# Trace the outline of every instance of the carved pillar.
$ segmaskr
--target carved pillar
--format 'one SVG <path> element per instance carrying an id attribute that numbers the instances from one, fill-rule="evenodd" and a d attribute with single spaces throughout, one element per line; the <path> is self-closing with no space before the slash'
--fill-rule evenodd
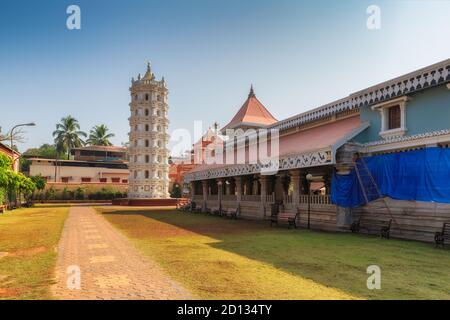
<path id="1" fill-rule="evenodd" d="M 202 192 L 203 196 L 202 211 L 205 212 L 206 210 L 206 206 L 208 194 L 209 189 L 208 186 L 208 181 L 206 180 L 202 180 Z"/>
<path id="2" fill-rule="evenodd" d="M 290 172 L 290 176 L 293 188 L 293 194 L 292 198 L 293 204 L 297 205 L 299 203 L 300 183 L 301 176 L 300 175 L 300 170 L 294 170 Z"/>
<path id="3" fill-rule="evenodd" d="M 255 176 L 253 182 L 252 190 L 252 194 L 254 195 L 258 195 L 259 183 L 258 179 L 255 174 Z"/>
<path id="4" fill-rule="evenodd" d="M 284 195 L 283 180 L 282 182 L 283 176 L 284 175 L 279 174 L 277 176 L 276 174 L 275 189 L 275 201 L 283 201 Z"/>
<path id="5" fill-rule="evenodd" d="M 268 176 L 264 175 L 262 175 L 260 176 L 261 192 L 261 201 L 262 203 L 266 203 L 267 197 L 267 190 Z"/>
<path id="6" fill-rule="evenodd" d="M 242 177 L 235 177 L 236 192 L 237 202 L 240 203 L 242 198 Z"/>
<path id="7" fill-rule="evenodd" d="M 195 183 L 196 182 L 192 181 L 190 183 L 190 195 L 191 201 L 193 201 L 195 194 Z"/>

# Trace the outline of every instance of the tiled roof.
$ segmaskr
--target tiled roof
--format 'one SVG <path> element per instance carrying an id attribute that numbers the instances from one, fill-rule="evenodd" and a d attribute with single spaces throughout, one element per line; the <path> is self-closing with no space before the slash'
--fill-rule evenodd
<path id="1" fill-rule="evenodd" d="M 126 152 L 127 149 L 125 147 L 111 146 L 86 146 L 84 147 L 74 148 L 71 150 L 82 150 L 99 151 L 118 152 Z"/>
<path id="2" fill-rule="evenodd" d="M 252 87 L 248 98 L 236 114 L 232 119 L 222 130 L 233 129 L 241 126 L 250 125 L 259 125 L 263 127 L 270 125 L 278 121 L 273 116 L 256 97 Z"/>

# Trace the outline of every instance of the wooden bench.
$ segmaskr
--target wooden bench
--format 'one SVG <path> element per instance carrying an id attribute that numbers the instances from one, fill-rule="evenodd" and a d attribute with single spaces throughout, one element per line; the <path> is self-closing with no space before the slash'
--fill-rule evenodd
<path id="1" fill-rule="evenodd" d="M 441 232 L 436 232 L 435 236 L 435 240 L 436 246 L 437 248 L 440 244 L 443 248 L 446 242 L 450 242 L 450 223 L 445 223 L 444 222 L 443 227 Z"/>
<path id="2" fill-rule="evenodd" d="M 373 230 L 377 233 L 378 233 L 381 238 L 384 238 L 389 239 L 390 237 L 390 232 L 392 223 L 392 219 L 391 219 L 387 221 L 381 221 L 371 220 L 369 223 L 369 220 L 363 219 L 360 217 L 359 219 L 351 224 L 350 229 L 352 233 L 361 233 L 361 230 L 364 229 L 369 233 Z M 371 227 L 368 226 L 370 225 Z"/>
<path id="3" fill-rule="evenodd" d="M 214 215 L 218 215 L 220 216 L 222 215 L 222 211 L 221 211 L 220 207 L 212 207 L 207 209 L 207 213 Z"/>
<path id="4" fill-rule="evenodd" d="M 233 219 L 237 219 L 239 212 L 239 205 L 238 207 L 230 209 L 224 211 L 224 216 L 227 218 Z"/>
<path id="5" fill-rule="evenodd" d="M 182 205 L 178 206 L 178 209 L 182 211 L 189 211 L 191 208 L 191 203 L 189 203 Z"/>
<path id="6" fill-rule="evenodd" d="M 292 225 L 295 228 L 297 228 L 297 220 L 299 216 L 299 210 L 297 207 L 297 211 L 294 215 L 294 213 L 284 212 L 280 212 L 276 214 L 272 214 L 271 217 L 271 228 L 275 223 L 276 225 L 283 224 L 287 224 L 289 230 Z"/>
<path id="7" fill-rule="evenodd" d="M 201 207 L 197 206 L 196 202 L 192 201 L 191 204 L 189 211 L 195 213 L 200 213 L 202 211 Z"/>

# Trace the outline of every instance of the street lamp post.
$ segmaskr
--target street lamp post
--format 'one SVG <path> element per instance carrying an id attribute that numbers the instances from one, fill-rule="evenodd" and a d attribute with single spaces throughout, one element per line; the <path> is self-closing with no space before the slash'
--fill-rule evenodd
<path id="1" fill-rule="evenodd" d="M 12 150 L 13 146 L 13 134 L 15 129 L 22 126 L 35 126 L 36 124 L 32 122 L 32 123 L 19 124 L 14 126 L 11 130 L 10 133 L 10 147 Z"/>

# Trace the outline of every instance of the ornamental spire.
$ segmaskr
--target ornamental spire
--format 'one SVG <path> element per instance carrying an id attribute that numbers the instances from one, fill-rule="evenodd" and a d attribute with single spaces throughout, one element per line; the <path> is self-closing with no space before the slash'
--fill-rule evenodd
<path id="1" fill-rule="evenodd" d="M 250 92 L 248 96 L 248 98 L 255 97 L 254 88 L 253 90 L 253 85 L 251 84 Z"/>
<path id="2" fill-rule="evenodd" d="M 153 78 L 153 74 L 151 70 L 151 64 L 149 60 L 147 63 L 147 69 L 145 74 L 143 78 L 148 80 L 152 80 Z"/>

